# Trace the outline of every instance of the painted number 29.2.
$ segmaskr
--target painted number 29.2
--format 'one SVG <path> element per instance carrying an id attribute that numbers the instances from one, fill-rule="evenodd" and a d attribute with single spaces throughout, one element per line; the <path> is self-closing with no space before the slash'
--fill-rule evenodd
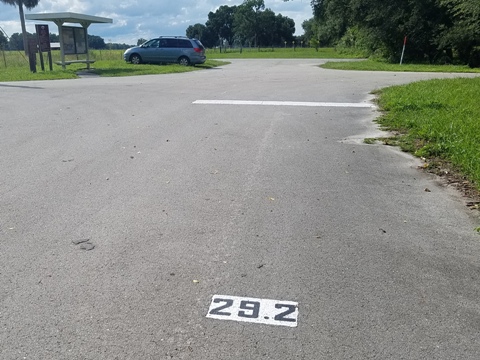
<path id="1" fill-rule="evenodd" d="M 282 301 L 263 299 L 244 298 L 231 296 L 217 295 L 213 297 L 207 317 L 224 320 L 229 320 L 260 323 L 275 325 L 281 325 L 293 327 L 297 326 L 298 307 L 297 303 L 289 301 Z"/>

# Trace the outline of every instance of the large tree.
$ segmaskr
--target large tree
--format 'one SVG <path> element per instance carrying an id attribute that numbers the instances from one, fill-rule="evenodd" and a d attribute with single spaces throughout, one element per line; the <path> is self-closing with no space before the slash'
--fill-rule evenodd
<path id="1" fill-rule="evenodd" d="M 28 8 L 26 9 L 30 10 L 37 6 L 39 2 L 39 0 L 0 0 L 0 2 L 14 6 L 18 6 L 21 24 L 21 25 L 23 37 L 24 48 L 26 55 L 28 52 L 28 44 L 26 28 L 25 23 L 24 11 L 23 7 Z"/>
<path id="2" fill-rule="evenodd" d="M 190 26 L 186 29 L 186 36 L 190 38 L 194 38 L 200 40 L 205 47 L 211 47 L 215 46 L 217 39 L 216 35 L 211 31 L 213 30 L 202 24 L 198 23 Z"/>
<path id="3" fill-rule="evenodd" d="M 304 31 L 304 38 L 305 42 L 311 46 L 316 48 L 317 50 L 320 45 L 318 37 L 318 21 L 317 23 L 313 17 L 311 18 L 306 20 L 302 22 L 302 27 Z"/>
<path id="4" fill-rule="evenodd" d="M 234 16 L 234 30 L 236 35 L 240 37 L 242 41 L 246 40 L 249 41 L 253 40 L 255 48 L 257 46 L 258 36 L 261 30 L 260 27 L 260 22 L 261 13 L 265 10 L 265 5 L 263 0 L 245 0 L 242 4 L 238 6 L 237 10 Z"/>
<path id="5" fill-rule="evenodd" d="M 290 42 L 294 40 L 295 26 L 295 22 L 291 19 L 280 14 L 276 15 L 271 9 L 265 9 L 264 0 L 244 0 L 242 4 L 238 6 L 232 6 L 222 5 L 214 12 L 210 12 L 205 26 L 199 24 L 191 25 L 187 28 L 186 33 L 188 37 L 200 36 L 203 44 L 208 47 L 212 47 L 216 45 L 224 46 L 225 44 L 241 46 L 246 42 L 259 46 L 268 46 L 283 45 L 285 41 Z"/>
<path id="6" fill-rule="evenodd" d="M 350 0 L 351 13 L 353 24 L 363 30 L 370 38 L 370 42 L 380 47 L 384 56 L 393 61 L 398 61 L 400 58 L 403 39 L 407 35 L 408 41 L 405 55 L 408 59 L 420 61 L 428 60 L 433 62 L 439 54 L 437 47 L 433 44 L 433 40 L 446 21 L 446 12 L 438 5 L 437 0 L 391 0 L 387 2 L 380 0 Z"/>
<path id="7" fill-rule="evenodd" d="M 469 63 L 472 67 L 480 63 L 480 0 L 316 0 L 311 0 L 314 16 L 314 24 L 308 22 L 304 25 L 310 30 L 309 35 L 316 34 L 321 45 L 340 45 L 346 47 L 356 47 L 366 50 L 367 54 L 377 54 L 391 60 L 398 61 L 401 51 L 403 38 L 407 35 L 408 41 L 405 55 L 407 59 L 418 61 L 442 62 L 451 60 L 454 55 L 464 63 Z"/>
<path id="8" fill-rule="evenodd" d="M 480 3 L 476 0 L 440 0 L 441 5 L 445 7 L 450 15 L 452 20 L 451 25 L 443 28 L 438 38 L 437 42 L 439 46 L 449 49 L 455 49 L 458 54 L 460 60 L 465 63 L 470 61 L 473 54 L 480 52 Z"/>
<path id="9" fill-rule="evenodd" d="M 209 31 L 216 36 L 216 40 L 223 41 L 223 39 L 227 40 L 229 44 L 233 43 L 234 31 L 233 32 L 234 15 L 237 9 L 237 6 L 222 5 L 214 12 L 210 12 L 208 15 L 208 19 L 206 23 L 206 26 Z"/>
<path id="10" fill-rule="evenodd" d="M 198 23 L 197 22 L 194 26 L 190 25 L 186 30 L 186 36 L 190 38 L 195 38 L 201 40 L 204 32 L 206 31 L 206 26 L 202 24 Z"/>
<path id="11" fill-rule="evenodd" d="M 294 20 L 285 16 L 278 14 L 275 18 L 276 43 L 281 44 L 285 42 L 289 43 L 295 39 L 294 32 L 295 34 L 295 24 Z"/>
<path id="12" fill-rule="evenodd" d="M 275 37 L 276 33 L 275 28 L 276 27 L 275 20 L 275 13 L 269 9 L 264 9 L 266 10 L 258 14 L 257 38 L 257 45 L 260 46 L 268 46 L 268 45 L 272 46 L 276 41 Z"/>
<path id="13" fill-rule="evenodd" d="M 320 43 L 331 45 L 341 44 L 347 47 L 362 47 L 370 53 L 375 53 L 393 61 L 398 61 L 400 57 L 404 35 L 408 38 L 405 57 L 411 60 L 430 61 L 436 61 L 444 51 L 434 43 L 441 29 L 449 26 L 450 17 L 445 8 L 439 5 L 439 0 L 391 0 L 387 2 L 383 0 L 312 0 L 312 4 L 315 20 L 318 24 L 318 34 Z M 457 0 L 462 2 L 467 0 Z"/>
<path id="14" fill-rule="evenodd" d="M 94 49 L 105 49 L 106 47 L 106 45 L 104 39 L 99 36 L 92 35 L 88 35 L 88 47 Z"/>

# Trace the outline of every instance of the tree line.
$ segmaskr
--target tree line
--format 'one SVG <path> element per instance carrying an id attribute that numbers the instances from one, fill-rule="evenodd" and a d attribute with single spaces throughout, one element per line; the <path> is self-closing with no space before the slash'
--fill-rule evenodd
<path id="1" fill-rule="evenodd" d="M 394 62 L 400 59 L 403 43 L 407 39 L 405 58 L 412 61 L 420 61 L 434 63 L 447 63 L 458 62 L 475 67 L 480 66 L 480 0 L 312 0 L 313 18 L 302 23 L 306 36 L 312 46 L 335 46 L 361 52 L 368 56 L 377 56 Z"/>
<path id="2" fill-rule="evenodd" d="M 238 46 L 236 47 L 248 46 L 259 47 L 282 46 L 295 40 L 295 22 L 291 19 L 280 14 L 276 14 L 270 9 L 265 7 L 264 0 L 244 0 L 243 4 L 236 6 L 221 5 L 215 12 L 208 13 L 208 19 L 205 24 L 198 23 L 194 25 L 190 25 L 186 30 L 186 36 L 199 39 L 206 47 L 225 46 Z"/>

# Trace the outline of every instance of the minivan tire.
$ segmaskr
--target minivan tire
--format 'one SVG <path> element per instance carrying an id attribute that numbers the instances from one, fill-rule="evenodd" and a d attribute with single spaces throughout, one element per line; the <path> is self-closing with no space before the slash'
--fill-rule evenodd
<path id="1" fill-rule="evenodd" d="M 178 59 L 178 64 L 183 66 L 187 66 L 190 65 L 190 60 L 185 56 L 183 56 Z"/>
<path id="2" fill-rule="evenodd" d="M 132 54 L 130 57 L 130 62 L 133 64 L 141 64 L 142 62 L 141 56 L 137 54 Z"/>

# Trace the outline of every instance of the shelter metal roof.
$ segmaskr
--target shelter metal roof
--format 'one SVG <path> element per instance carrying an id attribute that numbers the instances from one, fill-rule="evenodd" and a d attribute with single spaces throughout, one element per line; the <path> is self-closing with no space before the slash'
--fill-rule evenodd
<path id="1" fill-rule="evenodd" d="M 86 23 L 90 24 L 95 23 L 111 23 L 114 21 L 109 18 L 95 16 L 83 14 L 68 12 L 62 12 L 58 13 L 48 13 L 30 14 L 26 14 L 25 17 L 28 20 L 51 21 L 55 22 L 68 23 Z"/>

